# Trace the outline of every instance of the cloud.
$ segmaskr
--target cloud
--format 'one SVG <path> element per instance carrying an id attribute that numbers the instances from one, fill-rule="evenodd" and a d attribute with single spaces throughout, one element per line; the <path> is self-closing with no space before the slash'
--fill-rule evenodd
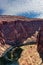
<path id="1" fill-rule="evenodd" d="M 31 14 L 27 14 L 29 15 L 32 14 L 31 17 L 33 15 L 37 17 L 39 18 L 42 17 L 43 19 L 43 0 L 0 0 L 0 8 L 4 10 L 3 15 L 16 15 L 21 14 L 26 12 Z M 29 13 L 32 12 L 34 13 Z M 24 15 L 25 15 L 25 14 L 24 13 Z M 36 15 L 37 13 L 37 16 Z M 40 15 L 39 16 L 39 14 L 40 14 Z"/>

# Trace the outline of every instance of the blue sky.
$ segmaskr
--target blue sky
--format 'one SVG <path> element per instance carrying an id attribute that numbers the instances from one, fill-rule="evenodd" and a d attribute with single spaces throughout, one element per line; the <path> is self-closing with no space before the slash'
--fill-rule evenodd
<path id="1" fill-rule="evenodd" d="M 0 0 L 0 15 L 14 15 L 19 16 L 17 15 L 24 16 L 30 18 L 43 18 L 43 0 Z"/>

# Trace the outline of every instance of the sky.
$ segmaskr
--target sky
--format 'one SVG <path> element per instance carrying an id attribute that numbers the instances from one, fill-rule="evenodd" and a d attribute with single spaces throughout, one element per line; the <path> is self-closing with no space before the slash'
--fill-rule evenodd
<path id="1" fill-rule="evenodd" d="M 0 0 L 0 15 L 9 15 L 20 16 L 24 16 L 30 18 L 43 18 L 43 0 Z"/>

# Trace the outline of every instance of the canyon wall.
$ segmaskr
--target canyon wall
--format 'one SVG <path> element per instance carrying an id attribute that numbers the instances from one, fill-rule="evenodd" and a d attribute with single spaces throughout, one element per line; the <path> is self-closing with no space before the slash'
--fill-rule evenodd
<path id="1" fill-rule="evenodd" d="M 22 42 L 27 39 L 27 38 L 32 36 L 35 32 L 39 30 L 39 28 L 43 27 L 43 19 L 30 19 L 23 17 L 18 17 L 12 16 L 14 17 L 10 16 L 11 17 L 7 16 L 8 17 L 5 16 L 1 17 L 0 15 L 0 40 L 3 39 L 7 42 L 10 42 L 8 41 L 12 42 L 16 42 L 18 40 L 20 42 Z"/>

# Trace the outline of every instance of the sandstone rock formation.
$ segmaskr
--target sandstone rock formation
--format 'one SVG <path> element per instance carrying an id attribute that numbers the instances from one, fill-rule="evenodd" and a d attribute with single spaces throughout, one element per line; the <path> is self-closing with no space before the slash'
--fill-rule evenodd
<path id="1" fill-rule="evenodd" d="M 37 31 L 38 31 L 39 28 L 43 26 L 43 19 L 31 19 L 23 17 L 17 16 L 0 16 L 0 38 L 3 39 L 4 43 L 5 41 L 9 44 L 9 40 L 10 42 L 17 42 L 15 41 L 23 42 L 29 37 L 30 37 Z M 15 43 L 12 44 L 13 43 L 10 43 L 11 45 L 14 45 Z M 17 43 L 16 45 L 18 45 Z"/>
<path id="2" fill-rule="evenodd" d="M 16 46 L 19 46 L 19 42 L 23 43 L 25 41 L 26 42 L 26 41 L 29 41 L 32 39 L 34 40 L 34 39 L 36 40 L 35 38 L 37 37 L 38 30 L 39 31 L 39 36 L 38 36 L 38 46 L 37 46 L 38 52 L 40 53 L 41 51 L 42 55 L 41 54 L 40 55 L 42 57 L 43 56 L 43 19 L 29 19 L 29 18 L 21 17 L 21 16 L 7 16 L 5 15 L 5 16 L 0 16 L 0 56 L 2 52 L 1 50 L 5 50 L 3 48 L 7 49 L 6 48 L 9 48 L 10 47 L 10 45 L 6 45 L 6 44 L 16 45 Z M 5 44 L 5 46 L 2 47 L 1 44 Z M 41 31 L 39 31 L 39 27 L 41 29 Z M 18 41 L 18 43 L 16 41 Z M 16 43 L 14 43 L 15 41 Z M 32 38 L 30 39 L 30 38 Z M 13 42 L 13 43 L 12 42 Z M 25 44 L 25 43 L 24 43 Z M 2 49 L 1 48 L 2 48 Z M 30 50 L 30 49 L 29 49 Z M 29 52 L 30 53 L 30 52 Z M 43 58 L 42 59 L 43 59 Z"/>

